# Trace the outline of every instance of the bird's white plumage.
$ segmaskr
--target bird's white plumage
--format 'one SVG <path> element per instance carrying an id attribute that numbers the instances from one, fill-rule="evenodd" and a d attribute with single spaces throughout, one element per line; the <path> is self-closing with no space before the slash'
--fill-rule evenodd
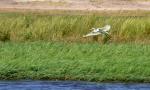
<path id="1" fill-rule="evenodd" d="M 103 27 L 103 31 L 108 32 L 110 30 L 111 26 L 109 25 L 105 25 L 107 26 Z"/>
<path id="2" fill-rule="evenodd" d="M 110 25 L 106 25 L 102 28 L 94 28 L 90 29 L 93 30 L 93 31 L 83 36 L 84 37 L 94 36 L 102 34 L 106 35 L 110 34 L 107 32 L 110 30 L 111 26 Z"/>
<path id="3" fill-rule="evenodd" d="M 94 33 L 99 32 L 99 29 L 94 29 L 92 32 Z"/>

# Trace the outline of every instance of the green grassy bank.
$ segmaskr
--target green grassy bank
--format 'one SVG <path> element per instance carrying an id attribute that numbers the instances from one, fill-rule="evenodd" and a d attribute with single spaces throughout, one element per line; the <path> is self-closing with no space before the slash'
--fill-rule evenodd
<path id="1" fill-rule="evenodd" d="M 14 41 L 16 42 L 33 41 L 41 40 L 46 41 L 57 41 L 78 42 L 92 42 L 91 38 L 82 38 L 83 35 L 89 32 L 89 29 L 93 27 L 101 27 L 109 23 L 112 27 L 111 32 L 110 30 L 111 36 L 111 42 L 140 42 L 149 43 L 150 41 L 150 17 L 148 16 L 108 16 L 88 15 L 60 15 L 36 14 L 26 13 L 22 14 L 16 13 L 0 13 L 0 41 Z"/>
<path id="2" fill-rule="evenodd" d="M 39 42 L 17 43 L 7 42 L 5 43 L 0 43 L 0 78 L 1 80 L 12 79 L 12 80 L 17 79 L 36 79 L 57 80 L 55 79 L 62 80 L 76 80 L 99 81 L 115 81 L 130 82 L 128 81 L 135 82 L 150 82 L 150 70 L 149 66 L 150 64 L 150 45 L 136 44 L 117 44 L 101 45 L 97 43 L 83 43 L 85 44 L 78 43 L 74 43 L 52 42 Z"/>
<path id="3" fill-rule="evenodd" d="M 150 16 L 105 16 L 96 14 L 92 15 L 90 14 L 86 15 L 56 14 L 26 13 L 2 13 L 1 11 L 0 16 L 0 79 L 3 80 L 26 79 L 30 79 L 63 80 L 75 80 L 98 81 L 102 81 L 137 82 L 150 82 L 150 71 L 149 67 L 150 63 L 150 45 L 146 43 L 150 43 Z M 97 43 L 93 42 L 92 38 L 83 38 L 82 36 L 90 31 L 89 29 L 93 27 L 101 27 L 109 23 L 112 27 L 110 31 L 111 35 L 111 39 L 109 44 L 103 45 L 98 42 Z M 99 41 L 101 41 L 101 37 L 99 37 Z"/>

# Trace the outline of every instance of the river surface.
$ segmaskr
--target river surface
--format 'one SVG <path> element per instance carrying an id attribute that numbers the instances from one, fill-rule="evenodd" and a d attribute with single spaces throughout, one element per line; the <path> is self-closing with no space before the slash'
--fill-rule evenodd
<path id="1" fill-rule="evenodd" d="M 27 81 L 0 81 L 0 90 L 150 90 L 150 83 L 148 84 L 149 83 L 145 84 L 133 83 L 124 84 L 126 83 L 96 83 L 90 82 L 74 81 L 35 81 L 29 80 Z"/>

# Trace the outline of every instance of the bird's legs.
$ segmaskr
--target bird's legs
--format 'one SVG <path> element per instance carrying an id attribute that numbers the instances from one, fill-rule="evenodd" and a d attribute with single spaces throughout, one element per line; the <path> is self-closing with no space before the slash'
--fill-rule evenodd
<path id="1" fill-rule="evenodd" d="M 111 36 L 109 34 L 105 34 L 103 37 L 103 44 L 105 44 L 110 40 Z"/>

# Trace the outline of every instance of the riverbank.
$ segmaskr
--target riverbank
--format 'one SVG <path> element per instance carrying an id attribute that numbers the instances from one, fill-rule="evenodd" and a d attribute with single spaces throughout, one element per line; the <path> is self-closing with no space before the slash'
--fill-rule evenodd
<path id="1" fill-rule="evenodd" d="M 141 11 L 145 13 L 137 12 L 133 14 L 131 13 L 123 14 L 121 11 L 116 13 L 113 12 L 109 13 L 93 13 L 87 14 L 87 12 L 81 14 L 79 10 L 78 13 L 71 11 L 51 11 L 47 13 L 25 12 L 1 12 L 0 15 L 0 65 L 0 80 L 23 80 L 21 79 L 30 80 L 78 80 L 100 82 L 141 82 L 150 83 L 150 71 L 149 67 L 150 63 L 149 59 L 150 57 L 150 31 L 149 33 L 150 25 L 150 21 L 149 12 Z M 108 43 L 104 45 L 100 44 L 102 40 L 102 37 L 99 37 L 98 43 L 94 42 L 92 38 L 83 38 L 82 36 L 90 31 L 91 28 L 96 27 L 102 27 L 107 24 L 112 26 L 111 31 L 110 29 L 111 38 Z M 113 15 L 110 13 L 114 13 Z"/>
<path id="2" fill-rule="evenodd" d="M 16 43 L 10 42 L 0 43 L 0 79 L 3 80 L 9 80 L 32 79 L 41 80 L 39 79 L 48 80 L 81 80 L 101 82 L 150 82 L 150 71 L 149 67 L 150 63 L 149 59 L 150 57 L 150 45 L 136 44 L 109 44 L 103 45 L 96 43 L 75 43 L 53 42 L 43 42 L 39 41 L 41 42 L 36 42 Z"/>

